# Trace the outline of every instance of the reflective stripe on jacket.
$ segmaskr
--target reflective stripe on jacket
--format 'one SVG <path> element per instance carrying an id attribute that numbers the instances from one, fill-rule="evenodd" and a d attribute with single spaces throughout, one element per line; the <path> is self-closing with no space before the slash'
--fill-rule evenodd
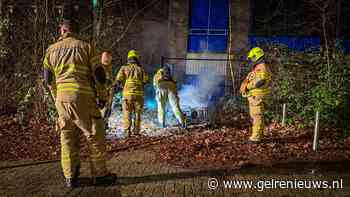
<path id="1" fill-rule="evenodd" d="M 93 71 L 94 71 L 99 59 L 95 55 L 95 51 L 90 44 L 77 38 L 71 33 L 67 33 L 60 37 L 58 41 L 50 46 L 47 51 L 44 61 L 44 67 L 54 73 L 57 87 L 57 98 L 70 97 L 75 98 L 79 95 L 87 95 L 94 96 L 95 94 L 93 86 Z"/>
<path id="2" fill-rule="evenodd" d="M 257 65 L 256 65 L 254 69 L 249 73 L 247 77 L 248 83 L 247 88 L 248 86 L 248 96 L 265 96 L 269 94 L 270 92 L 270 84 L 272 75 L 265 63 L 261 63 Z M 256 87 L 257 82 L 261 81 L 262 79 L 264 82 L 263 86 L 259 87 L 260 88 Z"/>
<path id="3" fill-rule="evenodd" d="M 144 94 L 144 84 L 148 82 L 148 77 L 144 70 L 141 66 L 139 66 L 136 64 L 129 64 L 125 66 L 122 66 L 117 75 L 116 79 L 117 81 L 124 82 L 123 95 L 124 96 L 143 96 Z"/>

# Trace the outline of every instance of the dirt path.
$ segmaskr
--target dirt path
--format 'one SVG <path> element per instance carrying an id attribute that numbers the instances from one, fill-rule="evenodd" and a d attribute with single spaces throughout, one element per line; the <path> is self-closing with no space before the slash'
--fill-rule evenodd
<path id="1" fill-rule="evenodd" d="M 260 192 L 255 189 L 246 190 L 240 189 L 225 189 L 221 184 L 216 190 L 208 190 L 208 179 L 211 177 L 219 178 L 219 182 L 223 180 L 235 180 L 284 179 L 290 180 L 299 179 L 315 179 L 315 175 L 300 174 L 298 175 L 273 175 L 246 171 L 235 171 L 230 172 L 218 171 L 202 171 L 183 169 L 172 167 L 157 161 L 153 153 L 138 150 L 129 152 L 121 152 L 116 155 L 108 162 L 108 166 L 111 171 L 117 174 L 119 178 L 116 184 L 111 186 L 105 187 L 101 186 L 97 187 L 91 186 L 82 180 L 84 186 L 71 190 L 66 188 L 63 184 L 63 177 L 59 162 L 31 166 L 19 167 L 11 169 L 4 169 L 0 170 L 0 196 L 114 196 L 162 196 L 166 197 L 179 196 L 273 196 L 325 196 L 329 197 L 334 196 L 344 197 L 350 195 L 350 174 L 345 174 L 341 175 L 337 174 L 324 176 L 316 176 L 317 180 L 343 179 L 344 185 L 344 189 L 328 190 L 290 190 L 286 189 L 272 190 L 272 189 Z M 88 164 L 83 161 L 81 177 L 88 177 Z M 19 162 L 11 163 L 0 162 L 0 166 L 19 164 Z"/>

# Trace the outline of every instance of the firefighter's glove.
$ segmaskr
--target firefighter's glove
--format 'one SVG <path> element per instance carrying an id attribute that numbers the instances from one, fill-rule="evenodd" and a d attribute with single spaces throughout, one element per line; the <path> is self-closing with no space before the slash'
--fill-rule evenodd
<path id="1" fill-rule="evenodd" d="M 265 84 L 265 80 L 260 80 L 256 82 L 255 86 L 256 88 L 260 88 L 264 86 Z"/>

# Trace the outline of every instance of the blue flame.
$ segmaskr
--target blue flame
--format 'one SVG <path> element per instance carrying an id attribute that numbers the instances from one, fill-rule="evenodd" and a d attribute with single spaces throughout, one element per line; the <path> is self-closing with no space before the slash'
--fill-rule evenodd
<path id="1" fill-rule="evenodd" d="M 145 103 L 146 108 L 150 110 L 156 110 L 157 108 L 157 104 L 155 99 L 153 98 L 146 98 Z"/>

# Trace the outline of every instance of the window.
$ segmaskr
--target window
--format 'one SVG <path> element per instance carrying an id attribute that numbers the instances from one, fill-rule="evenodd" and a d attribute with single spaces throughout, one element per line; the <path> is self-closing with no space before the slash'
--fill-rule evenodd
<path id="1" fill-rule="evenodd" d="M 189 33 L 188 46 L 188 52 L 197 53 L 207 52 L 218 53 L 225 53 L 227 48 L 228 26 L 228 9 L 229 4 L 228 0 L 191 0 L 191 8 Z"/>

